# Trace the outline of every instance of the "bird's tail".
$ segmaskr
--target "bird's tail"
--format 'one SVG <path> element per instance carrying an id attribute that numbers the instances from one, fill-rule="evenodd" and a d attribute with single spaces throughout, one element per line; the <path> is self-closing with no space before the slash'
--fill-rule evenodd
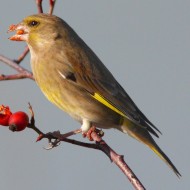
<path id="1" fill-rule="evenodd" d="M 174 165 L 166 155 L 159 147 L 149 133 L 146 129 L 140 126 L 138 126 L 127 119 L 124 119 L 123 125 L 122 125 L 120 130 L 125 133 L 127 133 L 134 138 L 138 140 L 146 145 L 151 149 L 167 164 L 174 172 L 179 178 L 181 175 L 177 169 Z"/>

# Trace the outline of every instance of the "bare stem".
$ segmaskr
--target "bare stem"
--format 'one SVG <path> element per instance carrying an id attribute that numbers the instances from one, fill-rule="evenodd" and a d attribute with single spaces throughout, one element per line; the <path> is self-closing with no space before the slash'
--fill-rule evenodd
<path id="1" fill-rule="evenodd" d="M 27 48 L 26 46 L 23 52 L 18 58 L 19 59 L 13 60 L 13 61 L 18 64 L 20 64 L 20 62 L 22 62 L 24 58 L 25 58 L 29 51 L 28 45 Z"/>
<path id="2" fill-rule="evenodd" d="M 36 0 L 37 10 L 38 8 L 38 13 L 43 13 L 42 2 L 44 0 Z"/>
<path id="3" fill-rule="evenodd" d="M 44 133 L 35 126 L 35 123 L 34 112 L 31 105 L 29 103 L 29 108 L 31 115 L 31 121 L 28 127 L 32 129 L 39 134 L 39 138 L 38 136 L 37 141 L 39 141 L 45 138 L 47 138 L 51 143 L 53 138 L 55 141 L 53 142 L 58 142 L 62 141 L 76 145 L 84 147 L 89 148 L 100 150 L 105 153 L 112 162 L 116 164 L 127 177 L 136 190 L 145 190 L 145 188 L 140 181 L 129 167 L 124 160 L 124 157 L 116 153 L 102 138 L 102 137 L 97 134 L 94 130 L 91 134 L 91 136 L 92 140 L 96 143 L 86 143 L 71 139 L 68 139 L 69 136 L 75 135 L 82 132 L 81 128 L 64 134 L 62 134 L 58 131 L 47 133 L 46 134 Z"/>
<path id="4" fill-rule="evenodd" d="M 124 157 L 121 155 L 119 155 L 111 148 L 107 144 L 100 136 L 98 136 L 96 132 L 92 132 L 91 136 L 95 143 L 86 143 L 79 141 L 67 138 L 68 134 L 69 134 L 70 137 L 72 134 L 76 134 L 75 131 L 72 131 L 68 133 L 64 134 L 60 134 L 60 133 L 56 131 L 52 133 L 43 134 L 39 129 L 39 131 L 35 130 L 37 129 L 36 126 L 34 130 L 40 135 L 40 138 L 36 141 L 38 141 L 44 138 L 58 140 L 58 142 L 63 141 L 69 143 L 87 148 L 91 148 L 93 149 L 100 150 L 105 153 L 112 162 L 115 163 L 126 176 L 129 180 L 133 186 L 136 190 L 145 190 L 145 188 L 143 185 L 124 160 Z M 33 129 L 32 126 L 31 129 Z"/>
<path id="5" fill-rule="evenodd" d="M 6 75 L 2 75 L 1 73 L 0 77 L 0 80 L 11 80 L 15 79 L 28 78 L 34 80 L 33 74 L 28 70 L 19 65 L 15 62 L 8 58 L 2 55 L 0 55 L 0 61 L 6 64 L 17 71 L 18 72 L 21 74 L 9 75 L 10 76 Z"/>
<path id="6" fill-rule="evenodd" d="M 126 163 L 124 160 L 124 156 L 122 155 L 117 154 L 105 141 L 94 133 L 92 133 L 92 137 L 96 142 L 104 153 L 109 157 L 111 161 L 115 163 L 121 170 L 129 180 L 136 190 L 145 190 L 145 187 L 143 185 L 134 173 Z"/>
<path id="7" fill-rule="evenodd" d="M 49 13 L 51 16 L 53 12 L 55 6 L 56 0 L 49 0 L 49 6 L 50 4 Z"/>
<path id="8" fill-rule="evenodd" d="M 1 74 L 0 77 L 0 81 L 7 80 L 16 80 L 21 79 L 28 78 L 28 77 L 27 73 L 18 73 L 20 74 L 6 75 Z"/>

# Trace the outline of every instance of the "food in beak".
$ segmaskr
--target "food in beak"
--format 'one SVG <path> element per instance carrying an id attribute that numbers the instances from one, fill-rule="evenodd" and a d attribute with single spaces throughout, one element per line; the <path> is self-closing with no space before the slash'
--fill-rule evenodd
<path id="1" fill-rule="evenodd" d="M 12 24 L 11 26 L 10 24 L 8 31 L 6 32 L 11 32 L 16 31 L 16 34 L 8 38 L 11 40 L 16 41 L 26 41 L 28 36 L 27 34 L 26 36 L 27 32 L 26 33 L 24 29 L 21 25 L 17 24 L 17 25 Z"/>

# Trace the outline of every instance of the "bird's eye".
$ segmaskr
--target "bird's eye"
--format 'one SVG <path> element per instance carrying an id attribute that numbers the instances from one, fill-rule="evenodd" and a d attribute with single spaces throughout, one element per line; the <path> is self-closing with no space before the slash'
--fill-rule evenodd
<path id="1" fill-rule="evenodd" d="M 39 24 L 37 21 L 32 21 L 28 24 L 31 26 L 35 26 Z"/>

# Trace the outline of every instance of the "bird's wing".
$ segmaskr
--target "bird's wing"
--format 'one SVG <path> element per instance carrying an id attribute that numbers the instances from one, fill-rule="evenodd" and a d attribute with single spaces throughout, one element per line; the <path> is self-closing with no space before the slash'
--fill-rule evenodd
<path id="1" fill-rule="evenodd" d="M 91 55 L 86 54 L 88 55 L 84 56 L 89 58 L 87 60 L 81 57 L 76 60 L 75 61 L 73 57 L 69 62 L 73 66 L 71 70 L 66 74 L 63 75 L 69 80 L 71 80 L 81 87 L 85 89 L 89 94 L 91 96 L 95 99 L 111 109 L 124 117 L 125 117 L 132 121 L 139 126 L 145 128 L 157 137 L 158 137 L 157 133 L 153 129 L 153 128 L 160 132 L 146 117 L 138 108 L 129 96 L 109 71 L 98 58 L 95 54 Z"/>
<path id="2" fill-rule="evenodd" d="M 79 42 L 83 45 L 80 51 L 76 54 L 72 58 L 68 56 L 67 59 L 68 63 L 72 66 L 72 75 L 69 71 L 69 76 L 72 76 L 74 82 L 78 85 L 83 88 L 95 99 L 111 109 L 121 115 L 127 118 L 139 126 L 145 128 L 157 137 L 158 137 L 157 133 L 152 129 L 154 128 L 160 133 L 161 133 L 147 118 L 138 108 L 129 96 L 109 71 L 94 53 L 90 49 L 87 45 L 82 42 Z"/>

